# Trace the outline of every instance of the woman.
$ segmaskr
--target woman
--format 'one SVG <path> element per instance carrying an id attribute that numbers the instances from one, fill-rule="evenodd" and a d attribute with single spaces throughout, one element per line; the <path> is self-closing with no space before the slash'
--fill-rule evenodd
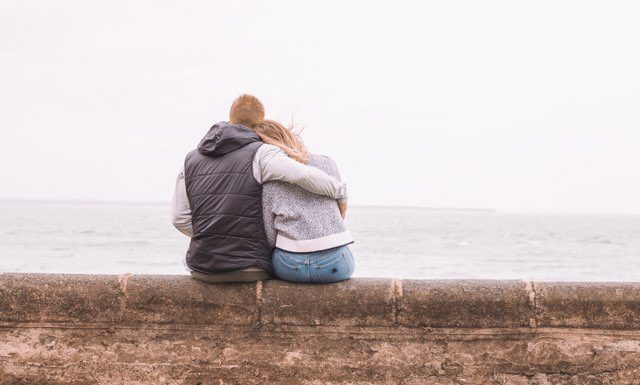
<path id="1" fill-rule="evenodd" d="M 272 255 L 273 267 L 278 278 L 286 281 L 302 283 L 328 283 L 348 279 L 354 271 L 354 261 L 353 256 L 347 245 L 354 242 L 343 221 L 346 211 L 346 203 L 338 204 L 333 199 L 308 192 L 294 185 L 283 182 L 274 181 L 263 184 L 263 213 L 267 238 L 271 246 L 275 248 Z M 339 179 L 340 177 L 336 164 L 328 157 L 308 153 L 299 136 L 278 122 L 271 120 L 264 120 L 253 129 L 264 142 L 279 147 L 293 159 L 304 164 L 318 168 Z"/>

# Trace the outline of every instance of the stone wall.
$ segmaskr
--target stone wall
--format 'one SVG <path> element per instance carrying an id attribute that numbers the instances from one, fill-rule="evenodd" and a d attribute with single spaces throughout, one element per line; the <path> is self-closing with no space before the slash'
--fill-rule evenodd
<path id="1" fill-rule="evenodd" d="M 248 284 L 207 285 L 186 276 L 110 275 L 57 275 L 0 273 L 0 384 L 164 384 L 219 385 L 284 384 L 288 385 L 379 384 L 472 384 L 640 384 L 640 283 L 553 283 L 513 281 L 435 281 L 372 279 L 355 279 L 331 285 L 296 285 L 274 280 Z"/>

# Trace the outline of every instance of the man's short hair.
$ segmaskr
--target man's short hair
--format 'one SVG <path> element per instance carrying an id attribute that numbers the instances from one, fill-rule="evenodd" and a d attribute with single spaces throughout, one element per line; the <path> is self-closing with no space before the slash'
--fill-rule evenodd
<path id="1" fill-rule="evenodd" d="M 255 127 L 260 121 L 264 120 L 265 114 L 264 108 L 261 102 L 254 96 L 246 94 L 243 94 L 234 100 L 230 109 L 229 120 L 231 124 L 240 124 L 250 128 Z"/>

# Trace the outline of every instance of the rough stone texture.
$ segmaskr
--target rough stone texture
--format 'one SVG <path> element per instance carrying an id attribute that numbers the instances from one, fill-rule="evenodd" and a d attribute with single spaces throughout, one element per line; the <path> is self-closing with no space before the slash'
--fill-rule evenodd
<path id="1" fill-rule="evenodd" d="M 274 280 L 267 281 L 263 284 L 262 297 L 262 324 L 295 325 L 303 326 L 310 325 L 339 326 L 393 326 L 395 320 L 393 310 L 394 295 L 392 279 L 360 279 L 358 280 L 349 280 L 329 285 L 315 284 L 294 286 L 284 281 Z"/>
<path id="2" fill-rule="evenodd" d="M 319 385 L 354 384 L 358 385 L 479 384 L 540 385 L 609 385 L 640 384 L 640 310 L 636 284 L 532 283 L 513 281 L 413 281 L 356 279 L 332 285 L 295 285 L 276 281 L 227 285 L 208 285 L 185 276 L 110 276 L 15 274 L 0 274 L 0 385 L 35 384 L 109 384 L 250 385 L 254 384 Z"/>
<path id="3" fill-rule="evenodd" d="M 640 283 L 536 283 L 535 287 L 537 308 L 538 326 L 615 329 L 640 329 Z"/>
<path id="4" fill-rule="evenodd" d="M 34 274 L 6 274 L 0 274 L 0 321 L 33 322 L 114 322 L 118 319 L 119 303 L 121 293 L 117 276 L 58 274 L 54 275 Z"/>
<path id="5" fill-rule="evenodd" d="M 176 276 L 132 276 L 128 278 L 125 286 L 121 314 L 123 323 L 148 324 L 174 324 L 199 325 L 203 324 L 224 325 L 249 326 L 255 325 L 259 316 L 256 298 L 256 283 L 231 283 L 223 285 L 208 285 L 193 279 L 184 279 L 187 277 L 175 275 Z"/>
<path id="6" fill-rule="evenodd" d="M 525 283 L 521 281 L 430 281 L 404 280 L 402 284 L 402 292 L 398 316 L 400 325 L 409 326 L 478 328 L 494 327 L 498 328 L 507 327 L 524 327 L 529 325 L 533 309 L 528 306 L 529 299 Z"/>

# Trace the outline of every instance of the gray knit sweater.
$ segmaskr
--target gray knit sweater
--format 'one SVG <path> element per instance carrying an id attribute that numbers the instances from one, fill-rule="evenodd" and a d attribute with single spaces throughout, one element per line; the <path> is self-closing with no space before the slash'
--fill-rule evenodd
<path id="1" fill-rule="evenodd" d="M 267 237 L 270 245 L 292 252 L 313 252 L 332 248 L 352 243 L 353 239 L 343 222 L 336 200 L 328 197 L 311 193 L 295 185 L 278 181 L 273 181 L 263 184 L 263 213 Z M 338 168 L 333 160 L 322 155 L 310 154 L 308 165 L 315 167 L 340 180 Z"/>

